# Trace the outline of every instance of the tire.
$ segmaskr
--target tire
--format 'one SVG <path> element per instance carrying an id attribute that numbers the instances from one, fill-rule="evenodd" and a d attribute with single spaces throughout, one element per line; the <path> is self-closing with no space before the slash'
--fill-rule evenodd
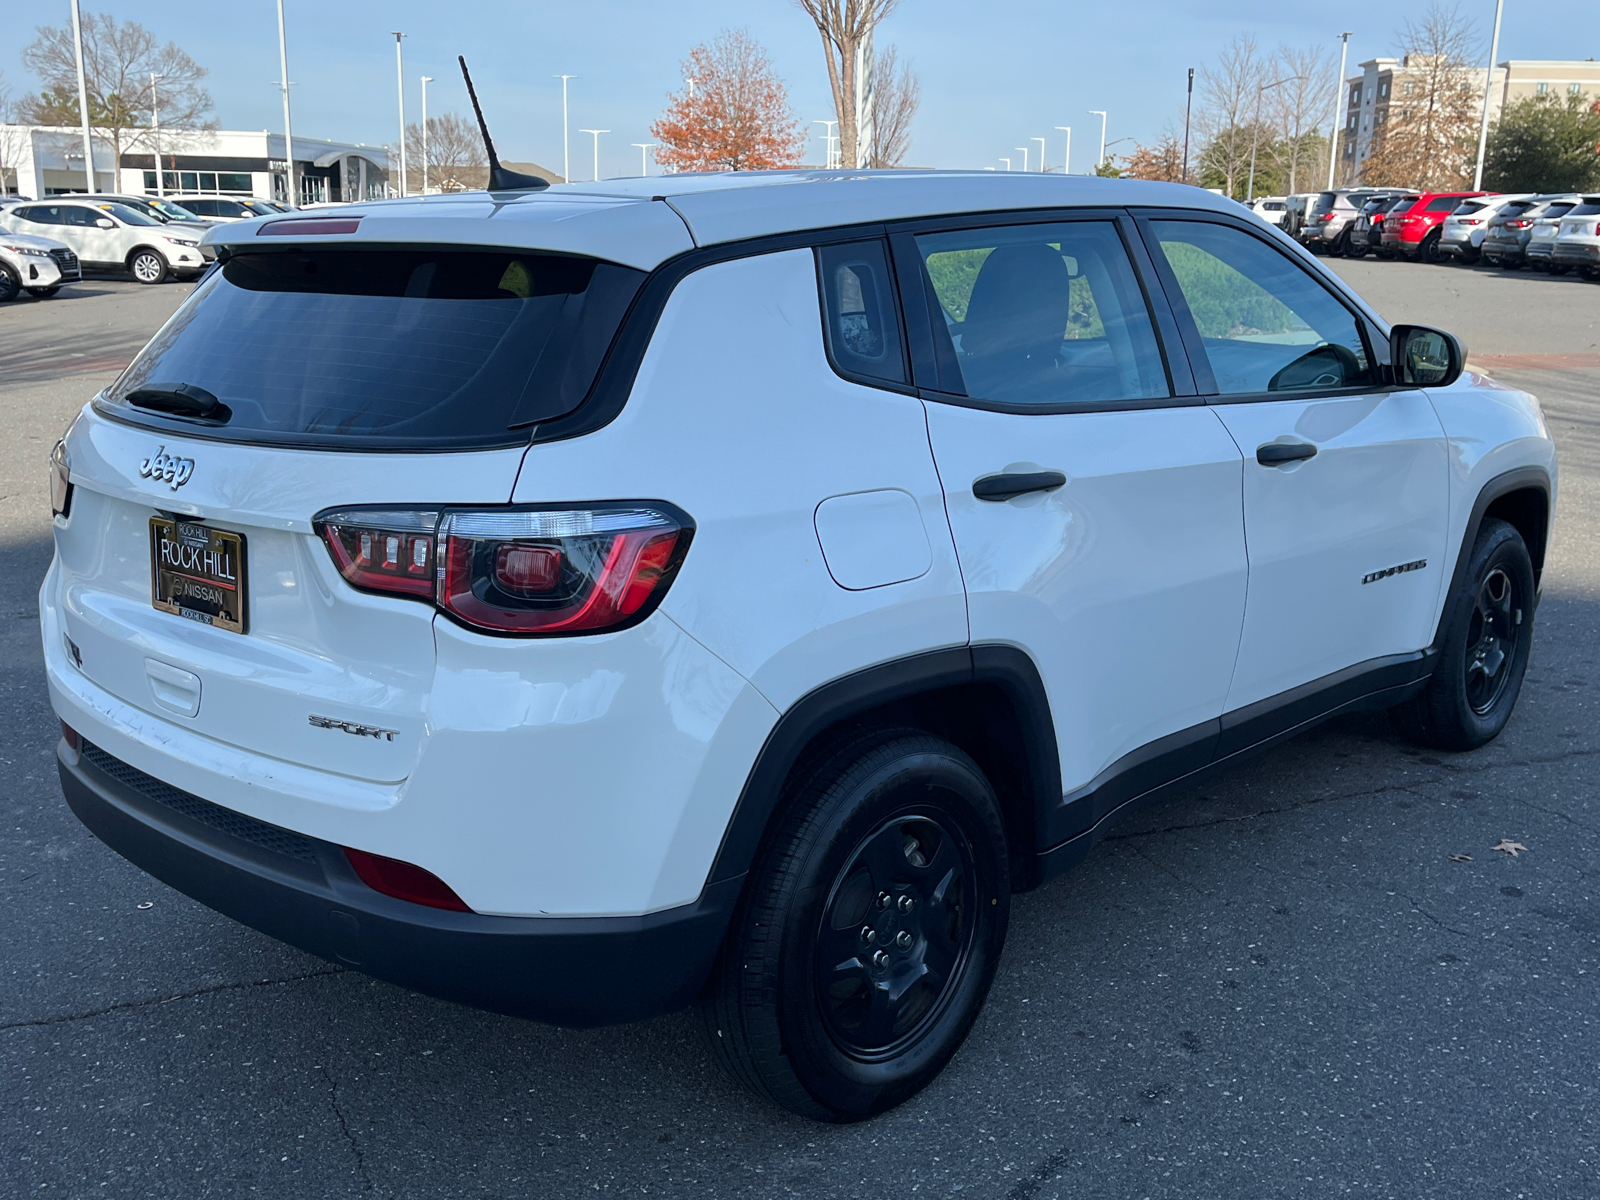
<path id="1" fill-rule="evenodd" d="M 773 1103 L 815 1120 L 847 1123 L 883 1112 L 913 1096 L 942 1070 L 966 1036 L 988 992 L 1004 942 L 1009 910 L 1009 869 L 1003 817 L 991 785 L 970 757 L 943 739 L 912 729 L 867 732 L 814 759 L 797 773 L 776 828 L 756 863 L 725 943 L 699 1000 L 699 1019 L 713 1056 L 736 1081 Z"/>
<path id="2" fill-rule="evenodd" d="M 1486 519 L 1473 546 L 1459 591 L 1451 596 L 1444 639 L 1433 673 L 1424 692 L 1390 711 L 1398 731 L 1415 743 L 1443 750 L 1466 751 L 1483 746 L 1501 733 L 1516 704 L 1531 648 L 1534 607 L 1534 575 L 1528 550 L 1518 530 L 1502 520 Z"/>
<path id="3" fill-rule="evenodd" d="M 150 285 L 160 284 L 165 281 L 169 273 L 169 266 L 164 257 L 154 250 L 146 248 L 135 251 L 128 260 L 128 269 L 134 280 L 141 284 Z"/>
<path id="4" fill-rule="evenodd" d="M 1334 247 L 1333 252 L 1334 257 L 1352 257 L 1351 250 L 1351 233 L 1347 230 L 1341 234 Z"/>
<path id="5" fill-rule="evenodd" d="M 0 266 L 0 303 L 10 302 L 15 299 L 21 290 L 20 282 L 7 267 Z"/>
<path id="6" fill-rule="evenodd" d="M 52 287 L 32 288 L 28 289 L 29 294 L 37 299 L 43 300 L 54 297 L 60 290 L 60 286 L 50 286 Z"/>
<path id="7" fill-rule="evenodd" d="M 1416 260 L 1420 262 L 1435 264 L 1442 262 L 1443 257 L 1439 251 L 1440 235 L 1439 231 L 1435 230 L 1426 234 L 1419 244 L 1416 254 Z"/>

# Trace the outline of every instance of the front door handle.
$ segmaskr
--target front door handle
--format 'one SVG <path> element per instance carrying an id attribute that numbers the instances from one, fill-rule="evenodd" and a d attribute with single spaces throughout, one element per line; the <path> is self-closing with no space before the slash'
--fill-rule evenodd
<path id="1" fill-rule="evenodd" d="M 1002 473 L 979 478 L 972 486 L 973 495 L 982 501 L 1003 502 L 1022 495 L 1040 491 L 1051 491 L 1066 485 L 1067 475 L 1058 471 L 1041 471 L 1028 473 Z"/>
<path id="2" fill-rule="evenodd" d="M 1316 455 L 1318 451 L 1316 445 L 1308 442 L 1269 442 L 1258 447 L 1256 454 L 1257 462 L 1265 466 L 1279 466 L 1292 462 L 1308 459 Z"/>

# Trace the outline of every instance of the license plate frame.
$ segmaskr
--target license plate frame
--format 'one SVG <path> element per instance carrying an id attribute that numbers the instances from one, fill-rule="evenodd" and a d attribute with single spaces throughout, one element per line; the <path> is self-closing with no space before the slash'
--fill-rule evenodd
<path id="1" fill-rule="evenodd" d="M 149 522 L 152 605 L 158 610 L 237 634 L 246 634 L 248 625 L 247 550 L 245 535 L 196 521 L 156 516 Z"/>

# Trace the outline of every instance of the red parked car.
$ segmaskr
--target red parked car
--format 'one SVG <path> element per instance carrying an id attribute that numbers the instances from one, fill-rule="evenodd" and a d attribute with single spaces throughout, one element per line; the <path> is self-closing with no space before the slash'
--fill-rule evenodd
<path id="1" fill-rule="evenodd" d="M 1398 206 L 1387 214 L 1382 225 L 1381 252 L 1387 255 L 1397 254 L 1420 261 L 1437 263 L 1444 260 L 1438 249 L 1442 223 L 1463 200 L 1494 193 L 1470 191 L 1453 193 L 1421 193 L 1409 207 Z"/>

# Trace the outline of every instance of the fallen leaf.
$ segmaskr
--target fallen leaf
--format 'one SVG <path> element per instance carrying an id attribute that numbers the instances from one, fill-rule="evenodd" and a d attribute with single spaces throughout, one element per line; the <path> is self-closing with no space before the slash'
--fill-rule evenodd
<path id="1" fill-rule="evenodd" d="M 1471 862 L 1473 857 L 1469 854 L 1452 854 L 1447 857 L 1450 862 Z"/>
<path id="2" fill-rule="evenodd" d="M 1519 843 L 1502 838 L 1491 850 L 1504 852 L 1515 858 L 1519 856 L 1519 851 L 1525 851 L 1529 848 Z"/>

